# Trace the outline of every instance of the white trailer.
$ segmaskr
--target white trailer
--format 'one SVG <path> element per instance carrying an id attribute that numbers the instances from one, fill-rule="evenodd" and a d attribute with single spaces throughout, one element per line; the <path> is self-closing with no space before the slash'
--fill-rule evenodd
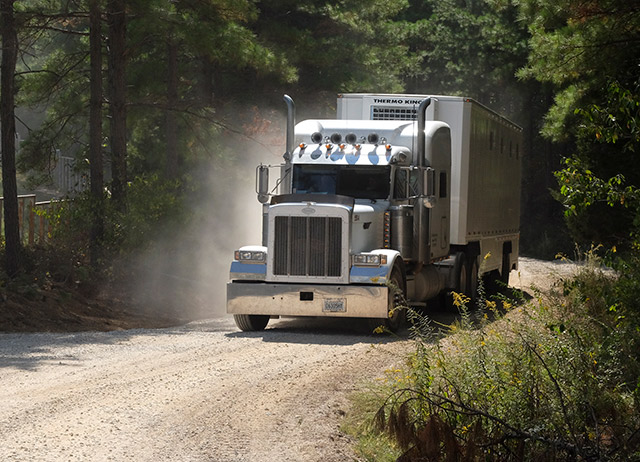
<path id="1" fill-rule="evenodd" d="M 374 324 L 383 322 L 393 330 L 404 320 L 402 310 L 395 309 L 402 297 L 417 305 L 447 291 L 461 291 L 472 297 L 476 293 L 478 277 L 484 273 L 507 282 L 510 270 L 517 269 L 519 244 L 520 172 L 522 147 L 521 128 L 470 98 L 447 96 L 365 94 L 343 94 L 337 98 L 337 119 L 304 121 L 296 125 L 293 101 L 285 96 L 289 109 L 285 162 L 280 166 L 279 195 L 270 195 L 267 165 L 257 168 L 259 201 L 263 202 L 263 245 L 242 247 L 234 255 L 227 292 L 227 309 L 242 330 L 263 329 L 271 316 L 337 316 L 370 318 Z"/>

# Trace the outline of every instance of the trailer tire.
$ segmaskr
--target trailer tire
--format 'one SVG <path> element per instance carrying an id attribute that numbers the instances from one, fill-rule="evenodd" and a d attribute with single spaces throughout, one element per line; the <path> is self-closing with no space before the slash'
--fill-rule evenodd
<path id="1" fill-rule="evenodd" d="M 395 333 L 399 331 L 406 323 L 406 303 L 405 296 L 406 286 L 404 278 L 399 267 L 395 266 L 392 271 L 388 286 L 388 315 L 386 319 L 374 318 L 369 319 L 369 326 L 372 331 L 377 329 L 382 326 L 386 330 Z"/>
<path id="2" fill-rule="evenodd" d="M 248 332 L 256 331 L 260 331 L 264 330 L 268 323 L 271 316 L 265 315 L 258 315 L 234 314 L 234 320 L 238 328 L 243 331 Z"/>

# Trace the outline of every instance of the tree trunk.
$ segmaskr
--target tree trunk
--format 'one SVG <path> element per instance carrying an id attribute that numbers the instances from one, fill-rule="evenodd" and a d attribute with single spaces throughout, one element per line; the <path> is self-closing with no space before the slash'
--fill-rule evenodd
<path id="1" fill-rule="evenodd" d="M 178 152 L 177 129 L 176 125 L 177 121 L 176 113 L 178 102 L 178 49 L 174 39 L 170 37 L 167 44 L 167 53 L 168 57 L 167 70 L 167 107 L 165 115 L 166 157 L 166 166 L 165 175 L 167 179 L 173 179 L 177 177 L 178 163 Z"/>
<path id="2" fill-rule="evenodd" d="M 14 102 L 16 90 L 15 81 L 15 71 L 18 49 L 17 34 L 14 15 L 14 0 L 0 0 L 0 24 L 2 31 L 2 53 L 0 91 L 0 114 L 3 193 L 4 201 L 5 239 L 5 249 L 6 253 L 5 268 L 8 275 L 13 278 L 18 272 L 20 265 L 21 244 L 20 240 L 15 153 L 15 123 Z"/>
<path id="3" fill-rule="evenodd" d="M 99 0 L 91 0 L 89 5 L 90 11 L 89 15 L 90 25 L 90 101 L 89 134 L 90 184 L 92 207 L 92 220 L 90 234 L 90 256 L 93 266 L 97 265 L 99 259 L 100 243 L 104 233 L 103 191 L 104 187 L 102 144 L 102 62 L 101 19 Z"/>
<path id="4" fill-rule="evenodd" d="M 127 164 L 126 151 L 126 46 L 125 42 L 126 32 L 125 0 L 108 0 L 109 46 L 109 83 L 111 123 L 110 129 L 112 164 L 112 197 L 118 208 L 124 210 L 126 205 Z"/>

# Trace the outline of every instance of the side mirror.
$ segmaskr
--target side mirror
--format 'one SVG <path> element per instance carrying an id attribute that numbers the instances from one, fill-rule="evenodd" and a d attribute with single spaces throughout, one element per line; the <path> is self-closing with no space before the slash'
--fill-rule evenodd
<path id="1" fill-rule="evenodd" d="M 269 169 L 267 165 L 260 164 L 256 169 L 256 190 L 258 201 L 263 204 L 269 202 Z"/>

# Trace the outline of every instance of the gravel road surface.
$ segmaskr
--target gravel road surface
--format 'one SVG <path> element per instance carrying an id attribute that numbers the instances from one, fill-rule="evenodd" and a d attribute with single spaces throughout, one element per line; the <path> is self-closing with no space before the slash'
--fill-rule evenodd
<path id="1" fill-rule="evenodd" d="M 385 370 L 402 363 L 411 346 L 409 341 L 365 335 L 357 325 L 345 327 L 334 319 L 315 324 L 298 320 L 282 320 L 273 324 L 275 328 L 259 333 L 240 333 L 228 317 L 168 329 L 70 334 L 0 334 L 0 430 L 0 461 L 125 461 L 337 461 L 354 460 L 351 441 L 338 428 L 348 406 L 348 395 L 365 381 L 383 376 Z"/>

